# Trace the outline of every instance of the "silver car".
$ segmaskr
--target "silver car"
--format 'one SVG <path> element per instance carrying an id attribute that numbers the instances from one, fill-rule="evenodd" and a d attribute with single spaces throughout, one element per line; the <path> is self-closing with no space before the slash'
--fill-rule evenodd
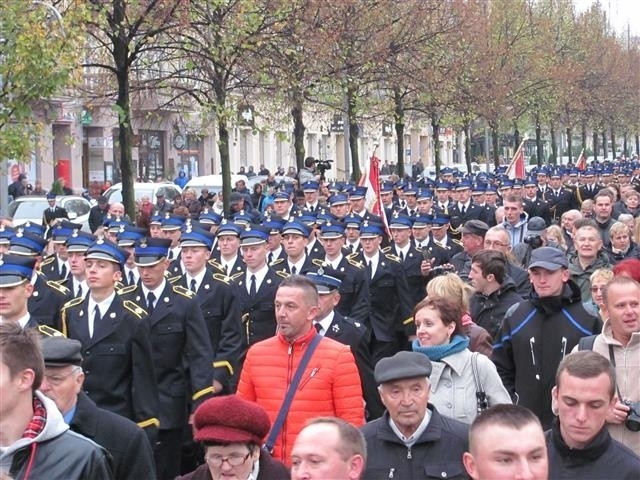
<path id="1" fill-rule="evenodd" d="M 34 196 L 29 195 L 19 197 L 11 202 L 8 207 L 8 215 L 12 220 L 13 227 L 29 222 L 42 225 L 43 213 L 49 206 L 48 202 L 45 196 Z M 88 224 L 89 212 L 92 206 L 90 202 L 82 196 L 72 195 L 60 195 L 56 197 L 56 205 L 62 207 L 67 211 L 70 221 L 81 224 L 83 230 L 90 232 Z"/>

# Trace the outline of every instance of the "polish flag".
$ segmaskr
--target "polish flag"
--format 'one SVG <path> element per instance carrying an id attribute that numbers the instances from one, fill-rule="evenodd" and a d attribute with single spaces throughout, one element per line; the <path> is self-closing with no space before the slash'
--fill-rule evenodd
<path id="1" fill-rule="evenodd" d="M 516 151 L 510 164 L 507 169 L 506 174 L 510 179 L 524 179 L 526 175 L 524 155 L 524 139 Z"/>
<path id="2" fill-rule="evenodd" d="M 585 171 L 587 167 L 586 161 L 586 157 L 584 155 L 584 150 L 583 148 L 576 162 L 576 168 L 581 171 Z"/>

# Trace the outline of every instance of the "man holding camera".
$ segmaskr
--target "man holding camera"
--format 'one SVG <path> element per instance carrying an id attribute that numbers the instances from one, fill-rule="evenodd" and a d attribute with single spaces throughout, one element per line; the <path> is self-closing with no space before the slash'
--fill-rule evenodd
<path id="1" fill-rule="evenodd" d="M 640 370 L 640 284 L 629 277 L 618 276 L 607 284 L 603 297 L 602 315 L 605 321 L 601 334 L 585 338 L 573 350 L 592 348 L 591 349 L 609 359 L 614 366 L 617 380 L 616 400 L 606 417 L 609 432 L 613 438 L 633 450 L 636 454 L 640 456 L 640 384 L 637 380 L 637 375 Z M 635 423 L 630 414 L 630 406 L 635 406 Z"/>

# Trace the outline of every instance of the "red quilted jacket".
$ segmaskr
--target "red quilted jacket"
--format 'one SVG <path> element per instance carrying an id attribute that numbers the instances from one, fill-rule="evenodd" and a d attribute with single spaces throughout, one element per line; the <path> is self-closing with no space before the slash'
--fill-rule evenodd
<path id="1" fill-rule="evenodd" d="M 357 368 L 349 347 L 328 338 L 323 338 L 313 354 L 302 377 L 282 429 L 275 443 L 273 456 L 289 465 L 292 446 L 298 434 L 308 420 L 320 416 L 336 416 L 358 427 L 364 423 L 364 407 L 360 380 Z M 278 335 L 257 343 L 249 349 L 241 374 L 237 394 L 241 397 L 258 403 L 268 412 L 272 425 L 275 420 L 289 384 L 305 351 L 316 332 L 312 327 L 305 336 L 290 344 L 284 337 Z"/>

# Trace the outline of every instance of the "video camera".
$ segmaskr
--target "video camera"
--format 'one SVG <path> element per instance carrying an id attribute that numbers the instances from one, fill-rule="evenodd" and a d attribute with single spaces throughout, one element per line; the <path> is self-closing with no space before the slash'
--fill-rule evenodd
<path id="1" fill-rule="evenodd" d="M 323 160 L 317 159 L 315 160 L 314 161 L 314 167 L 319 173 L 321 177 L 323 180 L 325 176 L 325 172 L 331 168 L 333 161 L 332 159 Z"/>
<path id="2" fill-rule="evenodd" d="M 540 235 L 529 235 L 524 238 L 524 243 L 528 244 L 531 248 L 532 249 L 536 249 L 542 247 L 544 243 Z"/>

